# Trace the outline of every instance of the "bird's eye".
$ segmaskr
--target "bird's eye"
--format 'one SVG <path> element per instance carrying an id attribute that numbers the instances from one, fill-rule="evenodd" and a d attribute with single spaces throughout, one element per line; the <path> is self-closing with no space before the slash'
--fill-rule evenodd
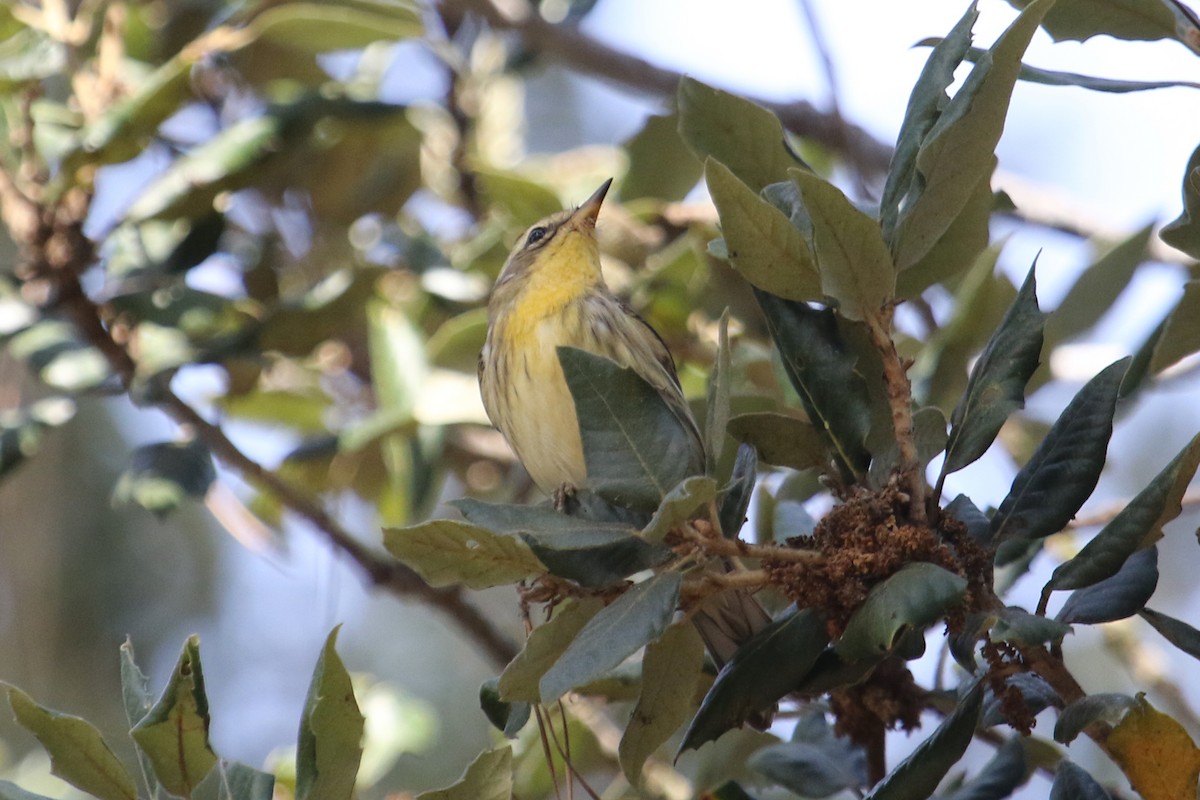
<path id="1" fill-rule="evenodd" d="M 529 233 L 526 241 L 525 246 L 528 247 L 541 240 L 545 237 L 548 232 L 548 228 L 539 226 L 532 229 Z"/>

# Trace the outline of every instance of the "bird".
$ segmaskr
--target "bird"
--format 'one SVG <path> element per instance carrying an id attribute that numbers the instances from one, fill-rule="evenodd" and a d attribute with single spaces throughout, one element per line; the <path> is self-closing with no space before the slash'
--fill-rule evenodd
<path id="1" fill-rule="evenodd" d="M 562 505 L 562 497 L 587 484 L 587 470 L 574 402 L 558 359 L 557 347 L 570 346 L 604 357 L 633 371 L 655 390 L 680 421 L 689 438 L 689 463 L 702 473 L 705 462 L 704 441 L 682 390 L 670 350 L 655 329 L 609 289 L 603 275 L 595 224 L 612 181 L 610 177 L 579 207 L 558 212 L 531 225 L 514 245 L 494 285 L 488 304 L 488 327 L 477 370 L 486 414 L 510 445 L 536 485 Z M 741 590 L 727 590 L 709 599 L 692 617 L 718 667 L 727 662 L 741 643 L 770 623 L 770 618 L 753 597 Z"/>

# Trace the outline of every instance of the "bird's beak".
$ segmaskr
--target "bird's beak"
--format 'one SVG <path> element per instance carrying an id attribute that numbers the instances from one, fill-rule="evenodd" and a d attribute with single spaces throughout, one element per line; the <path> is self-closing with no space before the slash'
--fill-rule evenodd
<path id="1" fill-rule="evenodd" d="M 602 204 L 607 192 L 611 185 L 613 179 L 609 178 L 571 215 L 571 222 L 577 225 L 581 223 L 590 227 L 594 227 Z"/>

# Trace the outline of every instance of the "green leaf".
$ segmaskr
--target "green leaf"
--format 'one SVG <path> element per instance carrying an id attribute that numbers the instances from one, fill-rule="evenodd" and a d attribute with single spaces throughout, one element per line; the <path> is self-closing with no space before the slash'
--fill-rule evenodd
<path id="1" fill-rule="evenodd" d="M 755 295 L 763 311 L 786 372 L 809 418 L 827 439 L 835 460 L 849 477 L 864 474 L 871 458 L 865 444 L 872 416 L 870 398 L 865 380 L 856 370 L 856 359 L 839 329 L 837 317 L 831 309 L 816 310 L 802 303 L 794 303 L 756 289 Z"/>
<path id="2" fill-rule="evenodd" d="M 1089 774 L 1084 769 L 1065 758 L 1058 762 L 1053 783 L 1050 791 L 1049 800 L 1111 800 L 1111 795 Z"/>
<path id="3" fill-rule="evenodd" d="M 754 448 L 742 443 L 738 449 L 729 483 L 722 490 L 718 502 L 718 516 L 723 537 L 736 539 L 747 518 L 747 514 L 757 477 L 757 455 Z"/>
<path id="4" fill-rule="evenodd" d="M 158 701 L 130 731 L 131 736 L 152 764 L 156 779 L 168 791 L 176 795 L 190 796 L 193 790 L 218 762 L 208 740 L 209 712 L 199 653 L 199 637 L 193 634 L 186 642 L 167 685 Z"/>
<path id="5" fill-rule="evenodd" d="M 946 512 L 965 525 L 970 536 L 978 542 L 985 544 L 991 539 L 991 521 L 974 503 L 970 498 L 962 494 L 960 494 L 944 508 Z"/>
<path id="6" fill-rule="evenodd" d="M 414 570 L 433 587 L 460 584 L 476 589 L 508 584 L 542 573 L 546 570 L 527 545 L 518 538 L 489 531 L 467 523 L 443 519 L 434 519 L 411 527 L 384 529 L 384 546 L 391 554 Z"/>
<path id="7" fill-rule="evenodd" d="M 137 800 L 138 794 L 133 779 L 105 742 L 97 729 L 81 718 L 50 710 L 36 703 L 26 694 L 15 687 L 8 686 L 8 699 L 18 723 L 36 737 L 50 756 L 52 773 L 82 791 L 102 800 Z"/>
<path id="8" fill-rule="evenodd" d="M 783 212 L 749 188 L 718 160 L 710 158 L 705 161 L 706 182 L 719 215 L 728 260 L 749 283 L 765 291 L 789 300 L 818 300 L 823 297 L 822 280 L 808 242 Z"/>
<path id="9" fill-rule="evenodd" d="M 500 676 L 498 683 L 499 696 L 503 701 L 537 703 L 542 702 L 538 687 L 542 676 L 555 663 L 584 627 L 604 606 L 603 601 L 595 597 L 563 602 L 549 621 L 534 628 L 521 652 L 507 666 Z"/>
<path id="10" fill-rule="evenodd" d="M 1007 642 L 1020 646 L 1029 646 L 1042 645 L 1047 643 L 1060 644 L 1067 633 L 1071 631 L 1071 627 L 1064 623 L 1028 612 L 1016 607 L 1007 607 L 999 611 L 998 618 L 990 630 L 989 637 L 993 642 Z"/>
<path id="11" fill-rule="evenodd" d="M 701 179 L 703 171 L 697 160 L 689 150 L 680 134 L 680 118 L 678 113 L 666 116 L 651 115 L 638 133 L 623 144 L 629 161 L 629 166 L 619 188 L 617 197 L 623 203 L 642 198 L 653 198 L 671 201 L 681 200 Z"/>
<path id="12" fill-rule="evenodd" d="M 550 532 L 538 531 L 524 531 L 519 534 L 532 552 L 551 574 L 593 588 L 609 586 L 635 573 L 661 564 L 672 557 L 672 551 L 663 545 L 648 541 L 635 533 L 597 527 L 593 529 L 570 530 Z"/>
<path id="13" fill-rule="evenodd" d="M 978 459 L 989 447 L 1012 411 L 1024 407 L 1024 388 L 1040 362 L 1045 314 L 1040 311 L 1037 301 L 1035 272 L 1032 267 L 1016 298 L 972 369 L 965 392 L 953 412 L 942 476 L 955 472 Z"/>
<path id="14" fill-rule="evenodd" d="M 1114 575 L 1137 549 L 1152 545 L 1163 537 L 1162 526 L 1182 513 L 1181 501 L 1200 463 L 1200 433 L 1073 558 L 1056 569 L 1046 587 L 1048 591 L 1083 588 Z"/>
<path id="15" fill-rule="evenodd" d="M 1103 468 L 1108 442 L 1111 434 L 1118 393 L 1129 359 L 1125 357 L 1101 371 L 1080 390 L 1061 414 L 1030 459 L 1015 478 L 1008 495 L 992 517 L 993 539 L 1039 539 L 1062 530 L 1090 495 Z"/>
<path id="16" fill-rule="evenodd" d="M 851 320 L 878 318 L 885 303 L 892 298 L 895 285 L 895 270 L 887 247 L 882 238 L 878 222 L 857 209 L 837 187 L 813 174 L 794 168 L 788 173 L 800 190 L 806 208 L 812 220 L 814 244 L 823 292 L 838 302 L 841 314 Z"/>
<path id="17" fill-rule="evenodd" d="M 417 800 L 509 800 L 513 797 L 512 752 L 510 746 L 499 748 L 481 753 L 469 766 L 457 782 L 448 788 L 425 792 L 417 796 Z"/>
<path id="18" fill-rule="evenodd" d="M 771 464 L 801 470 L 826 464 L 828 460 L 826 440 L 812 424 L 793 416 L 772 412 L 756 412 L 737 416 L 729 421 L 729 432 L 738 440 L 754 447 L 762 461 Z"/>
<path id="19" fill-rule="evenodd" d="M 364 719 L 356 701 L 350 676 L 335 649 L 339 628 L 335 627 L 329 635 L 313 673 L 300 725 L 297 750 L 295 800 L 348 800 L 353 796 L 355 781 L 362 753 Z"/>
<path id="20" fill-rule="evenodd" d="M 1089 725 L 1095 722 L 1103 722 L 1115 726 L 1135 704 L 1135 700 L 1127 695 L 1116 693 L 1094 693 L 1069 703 L 1059 715 L 1053 734 L 1054 741 L 1064 744 L 1069 744 Z"/>
<path id="21" fill-rule="evenodd" d="M 1182 651 L 1195 658 L 1200 659 L 1200 631 L 1188 624 L 1182 621 L 1148 608 L 1143 608 L 1137 613 L 1144 619 L 1172 644 Z"/>
<path id="22" fill-rule="evenodd" d="M 1137 552 L 1128 558 L 1118 572 L 1109 578 L 1073 592 L 1068 598 L 1056 618 L 1060 621 L 1068 623 L 1095 624 L 1124 619 L 1140 611 L 1153 594 L 1158 582 L 1157 548 L 1152 546 Z"/>
<path id="23" fill-rule="evenodd" d="M 1200 258 L 1200 146 L 1191 155 L 1185 170 L 1182 184 L 1183 210 L 1180 216 L 1162 228 L 1159 235 L 1165 243 L 1195 258 Z"/>
<path id="24" fill-rule="evenodd" d="M 538 684 L 541 703 L 552 703 L 572 688 L 593 680 L 616 666 L 643 646 L 658 638 L 668 625 L 677 605 L 682 578 L 678 572 L 667 572 L 655 576 L 628 590 L 618 599 L 591 618 L 555 663 L 542 676 Z"/>
<path id="25" fill-rule="evenodd" d="M 1073 40 L 1084 41 L 1096 35 L 1108 35 L 1125 40 L 1155 40 L 1165 38 L 1177 38 L 1177 17 L 1164 0 L 1060 0 L 1045 16 L 1043 26 L 1055 41 Z M 1029 0 L 1008 0 L 1013 7 L 1024 8 L 1030 4 Z"/>
<path id="26" fill-rule="evenodd" d="M 727 166 L 732 173 L 756 193 L 769 184 L 786 179 L 787 170 L 798 164 L 785 147 L 785 139 L 781 123 L 772 113 L 748 100 L 685 77 L 680 81 L 677 98 L 680 120 L 680 133 L 690 149 L 702 162 L 711 157 Z"/>
<path id="27" fill-rule="evenodd" d="M 370 12 L 366 8 L 336 3 L 327 4 L 294 2 L 263 10 L 246 29 L 252 40 L 259 39 L 273 44 L 316 54 L 342 50 L 356 50 L 378 41 L 394 41 L 418 37 L 423 33 L 420 8 L 405 2 L 372 5 Z"/>
<path id="28" fill-rule="evenodd" d="M 740 647 L 719 674 L 685 733 L 679 752 L 697 748 L 754 717 L 773 708 L 780 698 L 795 689 L 810 670 L 828 642 L 824 619 L 815 609 L 805 609 L 771 622 Z"/>
<path id="29" fill-rule="evenodd" d="M 709 376 L 705 420 L 706 475 L 716 477 L 724 448 L 730 414 L 730 396 L 732 380 L 732 360 L 728 332 L 729 311 L 727 307 L 723 312 L 718 324 L 718 346 L 715 360 Z"/>
<path id="30" fill-rule="evenodd" d="M 649 510 L 655 509 L 672 489 L 688 476 L 704 474 L 703 449 L 690 419 L 684 420 L 669 406 L 661 395 L 631 368 L 623 368 L 606 358 L 570 347 L 558 347 L 559 359 L 576 407 L 590 488 L 622 505 Z"/>
<path id="31" fill-rule="evenodd" d="M 659 639 L 647 645 L 642 663 L 642 689 L 619 744 L 618 755 L 622 771 L 633 787 L 639 786 L 642 768 L 647 758 L 663 745 L 686 720 L 691 708 L 704 661 L 704 645 L 693 625 L 684 622 L 669 626 Z"/>
<path id="32" fill-rule="evenodd" d="M 562 202 L 554 192 L 540 184 L 514 174 L 492 170 L 481 170 L 477 174 L 481 191 L 489 206 L 503 210 L 511 219 L 524 221 L 540 219 L 562 210 Z"/>
<path id="33" fill-rule="evenodd" d="M 980 715 L 983 693 L 981 685 L 976 683 L 959 702 L 953 712 L 943 720 L 936 730 L 870 792 L 864 800 L 923 800 L 930 797 L 943 777 L 960 759 L 973 738 Z"/>
<path id="34" fill-rule="evenodd" d="M 1012 91 L 1021 67 L 1021 56 L 1053 0 L 1040 0 L 1030 5 L 997 41 L 976 66 L 924 138 L 916 158 L 919 192 L 908 203 L 900 216 L 891 244 L 897 270 L 903 270 L 921 260 L 942 236 L 964 208 L 981 181 L 993 169 L 995 148 L 1002 131 Z"/>
<path id="35" fill-rule="evenodd" d="M 1184 285 L 1181 299 L 1163 323 L 1162 332 L 1154 346 L 1150 367 L 1151 372 L 1156 374 L 1186 357 L 1200 350 L 1200 280 L 1193 280 Z"/>
<path id="36" fill-rule="evenodd" d="M 872 588 L 864 602 L 852 615 L 835 647 L 839 656 L 848 662 L 881 657 L 890 651 L 909 628 L 920 630 L 942 617 L 960 601 L 967 585 L 964 579 L 934 564 L 917 562 L 906 565 L 889 578 Z"/>
<path id="37" fill-rule="evenodd" d="M 671 529 L 692 518 L 704 506 L 714 501 L 717 494 L 717 484 L 711 477 L 694 476 L 686 479 L 672 490 L 663 500 L 651 521 L 642 532 L 642 536 L 648 541 L 657 543 L 661 541 Z"/>
<path id="38" fill-rule="evenodd" d="M 136 504 L 161 517 L 177 509 L 186 498 L 202 499 L 216 477 L 216 471 L 210 454 L 206 446 L 198 440 L 187 442 L 162 442 L 138 447 L 131 453 L 128 467 L 121 475 L 114 489 L 113 496 L 115 502 Z"/>
<path id="39" fill-rule="evenodd" d="M 999 800 L 1010 797 L 1017 788 L 1026 782 L 1033 766 L 1029 764 L 1021 738 L 1014 736 L 1005 741 L 999 748 L 996 754 L 982 769 L 976 776 L 955 790 L 939 796 L 939 800 Z"/>
<path id="40" fill-rule="evenodd" d="M 946 38 L 935 45 L 911 93 L 887 175 L 880 204 L 880 220 L 885 237 L 891 244 L 899 214 L 901 201 L 913 185 L 917 154 L 927 135 L 949 100 L 946 91 L 953 82 L 955 70 L 961 63 L 972 40 L 971 30 L 978 16 L 976 3 L 972 2 Z"/>
<path id="41" fill-rule="evenodd" d="M 499 697 L 498 679 L 494 678 L 482 683 L 479 693 L 481 708 L 491 724 L 507 738 L 514 739 L 531 717 L 531 704 L 523 702 L 508 703 Z"/>

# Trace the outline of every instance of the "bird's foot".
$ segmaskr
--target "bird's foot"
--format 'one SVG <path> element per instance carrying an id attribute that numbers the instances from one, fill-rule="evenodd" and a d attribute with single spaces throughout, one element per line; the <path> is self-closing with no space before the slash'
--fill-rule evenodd
<path id="1" fill-rule="evenodd" d="M 552 500 L 555 510 L 561 513 L 569 514 L 576 504 L 575 496 L 576 492 L 576 487 L 568 483 L 564 483 L 552 494 Z"/>

